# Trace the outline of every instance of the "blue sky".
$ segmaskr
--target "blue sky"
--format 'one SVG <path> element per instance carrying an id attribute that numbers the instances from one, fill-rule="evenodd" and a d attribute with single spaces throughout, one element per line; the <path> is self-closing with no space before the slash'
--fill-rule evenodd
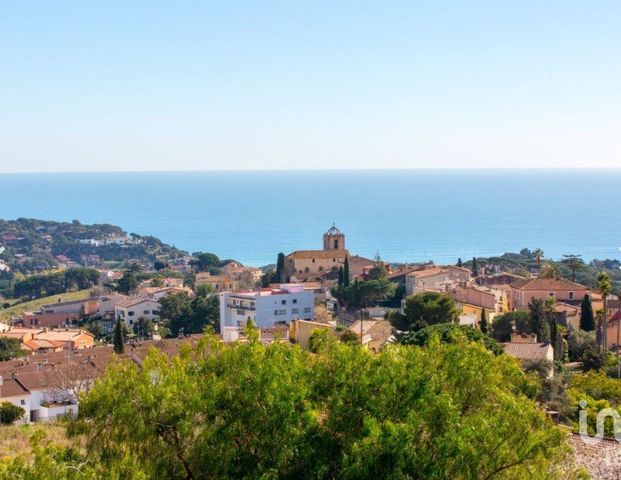
<path id="1" fill-rule="evenodd" d="M 123 2 L 11 1 L 0 1 L 0 172 L 29 171 L 172 170 L 320 168 L 618 167 L 621 163 L 621 1 L 454 1 L 404 2 L 327 1 L 161 2 L 156 0 Z"/>

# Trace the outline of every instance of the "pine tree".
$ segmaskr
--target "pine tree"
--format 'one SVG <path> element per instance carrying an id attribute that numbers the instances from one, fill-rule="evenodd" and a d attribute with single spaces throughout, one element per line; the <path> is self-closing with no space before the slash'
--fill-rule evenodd
<path id="1" fill-rule="evenodd" d="M 463 267 L 463 263 L 461 258 L 458 258 L 457 265 L 457 267 L 461 268 Z"/>
<path id="2" fill-rule="evenodd" d="M 478 275 L 478 269 L 476 257 L 473 257 L 472 262 L 472 272 L 473 276 L 477 277 Z"/>
<path id="3" fill-rule="evenodd" d="M 588 294 L 585 294 L 581 304 L 580 328 L 585 331 L 593 331 L 595 328 L 595 323 L 592 305 L 591 300 Z"/>
<path id="4" fill-rule="evenodd" d="M 345 287 L 349 286 L 350 282 L 350 278 L 349 265 L 348 255 L 347 257 L 346 255 L 343 270 L 343 284 Z"/>
<path id="5" fill-rule="evenodd" d="M 486 316 L 486 311 L 484 307 L 481 312 L 480 325 L 480 329 L 483 334 L 488 334 L 489 327 L 488 324 Z"/>
<path id="6" fill-rule="evenodd" d="M 117 354 L 124 354 L 124 341 L 123 326 L 119 317 L 115 326 L 114 333 L 113 341 L 114 347 L 114 352 Z"/>

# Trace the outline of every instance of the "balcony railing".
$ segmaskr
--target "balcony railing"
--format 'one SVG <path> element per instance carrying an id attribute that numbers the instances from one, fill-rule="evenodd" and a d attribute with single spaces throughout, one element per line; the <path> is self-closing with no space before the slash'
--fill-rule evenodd
<path id="1" fill-rule="evenodd" d="M 256 306 L 250 306 L 246 305 L 246 306 L 243 305 L 227 304 L 227 308 L 237 309 L 242 310 L 252 310 L 252 311 L 256 310 Z"/>

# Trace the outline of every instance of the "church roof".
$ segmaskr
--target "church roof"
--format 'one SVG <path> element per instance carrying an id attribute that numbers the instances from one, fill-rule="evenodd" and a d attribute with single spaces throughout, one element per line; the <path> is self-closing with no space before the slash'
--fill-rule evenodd
<path id="1" fill-rule="evenodd" d="M 330 258 L 343 259 L 348 255 L 348 251 L 343 249 L 344 250 L 301 250 L 295 251 L 288 255 L 287 254 L 287 258 L 302 259 L 310 259 L 314 258 L 319 259 L 325 259 Z"/>
<path id="2" fill-rule="evenodd" d="M 343 234 L 335 225 L 334 223 L 331 228 L 324 234 L 327 236 L 342 236 Z"/>

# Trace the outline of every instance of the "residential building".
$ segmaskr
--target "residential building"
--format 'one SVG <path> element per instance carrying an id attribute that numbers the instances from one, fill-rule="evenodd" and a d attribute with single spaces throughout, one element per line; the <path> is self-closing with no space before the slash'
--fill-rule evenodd
<path id="1" fill-rule="evenodd" d="M 191 297 L 194 293 L 190 288 L 186 287 L 144 287 L 139 290 L 138 295 L 145 298 L 150 298 L 158 301 L 162 298 L 168 295 L 173 294 L 185 293 Z"/>
<path id="2" fill-rule="evenodd" d="M 236 291 L 238 288 L 238 282 L 232 279 L 225 275 L 211 275 L 207 272 L 203 272 L 196 274 L 195 283 L 195 289 L 202 285 L 208 285 L 212 287 L 216 293 L 227 291 Z"/>
<path id="3" fill-rule="evenodd" d="M 610 349 L 616 350 L 618 346 L 621 346 L 621 312 L 616 311 L 608 320 L 607 323 L 607 347 Z"/>
<path id="4" fill-rule="evenodd" d="M 348 260 L 349 266 L 349 271 L 351 276 L 354 277 L 362 276 L 369 272 L 375 265 L 376 261 L 371 259 L 366 258 L 358 255 L 350 255 Z M 390 269 L 390 264 L 384 264 L 387 268 L 387 273 Z"/>
<path id="5" fill-rule="evenodd" d="M 508 311 L 508 300 L 505 290 L 471 285 L 466 285 L 460 284 L 449 291 L 449 295 L 460 305 L 464 314 L 472 314 L 476 315 L 480 318 L 483 308 L 486 312 L 488 321 L 492 321 L 496 315 Z"/>
<path id="6" fill-rule="evenodd" d="M 29 353 L 37 353 L 51 351 L 59 351 L 67 349 L 72 349 L 74 350 L 93 347 L 94 343 L 94 338 L 92 334 L 80 329 L 50 329 L 44 328 L 40 329 L 11 327 L 5 331 L 0 332 L 0 337 L 14 338 L 20 341 L 23 350 Z"/>
<path id="7" fill-rule="evenodd" d="M 161 306 L 157 300 L 137 296 L 133 296 L 119 302 L 115 306 L 115 318 L 120 319 L 130 328 L 141 318 L 146 320 L 159 321 L 159 310 Z"/>
<path id="8" fill-rule="evenodd" d="M 278 325 L 287 325 L 295 319 L 313 320 L 314 316 L 314 306 L 315 296 L 313 292 L 305 290 L 302 284 L 280 284 L 278 288 L 265 288 L 254 291 L 240 292 L 226 292 L 220 293 L 220 320 L 221 332 L 225 332 L 225 327 L 234 327 L 241 329 L 246 325 L 247 319 L 251 318 L 256 326 L 260 328 L 268 328 Z"/>
<path id="9" fill-rule="evenodd" d="M 501 344 L 508 355 L 519 360 L 522 364 L 529 361 L 545 361 L 554 362 L 554 354 L 552 345 L 549 342 L 539 343 L 535 334 L 529 334 L 512 333 L 511 342 Z M 549 377 L 553 375 L 553 369 L 550 369 Z"/>
<path id="10" fill-rule="evenodd" d="M 580 323 L 581 309 L 579 306 L 571 305 L 561 302 L 557 302 L 555 305 L 555 310 L 557 315 L 557 319 L 558 323 L 562 325 L 571 330 L 578 330 L 580 327 Z"/>
<path id="11" fill-rule="evenodd" d="M 4 378 L 0 375 L 0 403 L 8 402 L 25 410 L 23 418 L 15 423 L 27 423 L 30 416 L 29 400 L 30 394 L 28 390 L 23 384 L 13 377 L 9 378 Z"/>
<path id="12" fill-rule="evenodd" d="M 23 326 L 31 328 L 49 328 L 67 326 L 75 324 L 82 318 L 99 313 L 100 297 L 92 297 L 86 299 L 64 302 L 60 300 L 56 303 L 43 305 L 38 312 L 26 312 L 21 315 L 21 319 Z"/>
<path id="13" fill-rule="evenodd" d="M 471 273 L 468 269 L 455 266 L 436 266 L 406 274 L 405 284 L 406 292 L 407 296 L 426 291 L 446 292 L 458 285 L 469 283 L 471 279 Z"/>
<path id="14" fill-rule="evenodd" d="M 393 328 L 389 321 L 385 320 L 369 320 L 363 319 L 365 320 L 355 320 L 348 328 L 349 330 L 357 335 L 362 345 L 374 352 L 379 352 L 393 337 Z"/>
<path id="15" fill-rule="evenodd" d="M 310 338 L 315 331 L 327 330 L 331 335 L 336 336 L 336 327 L 331 323 L 324 323 L 308 320 L 294 319 L 289 325 L 289 338 L 294 342 L 298 344 L 303 348 L 308 348 Z"/>
<path id="16" fill-rule="evenodd" d="M 511 283 L 511 289 L 510 308 L 517 310 L 526 310 L 532 299 L 541 299 L 554 298 L 556 301 L 566 303 L 570 305 L 580 305 L 585 294 L 592 294 L 588 287 L 562 279 L 533 278 L 523 279 Z"/>
<path id="17" fill-rule="evenodd" d="M 404 289 L 406 288 L 406 279 L 407 275 L 411 273 L 429 268 L 433 266 L 432 264 L 416 264 L 414 265 L 403 265 L 397 268 L 388 274 L 387 278 L 393 282 L 397 284 Z"/>

